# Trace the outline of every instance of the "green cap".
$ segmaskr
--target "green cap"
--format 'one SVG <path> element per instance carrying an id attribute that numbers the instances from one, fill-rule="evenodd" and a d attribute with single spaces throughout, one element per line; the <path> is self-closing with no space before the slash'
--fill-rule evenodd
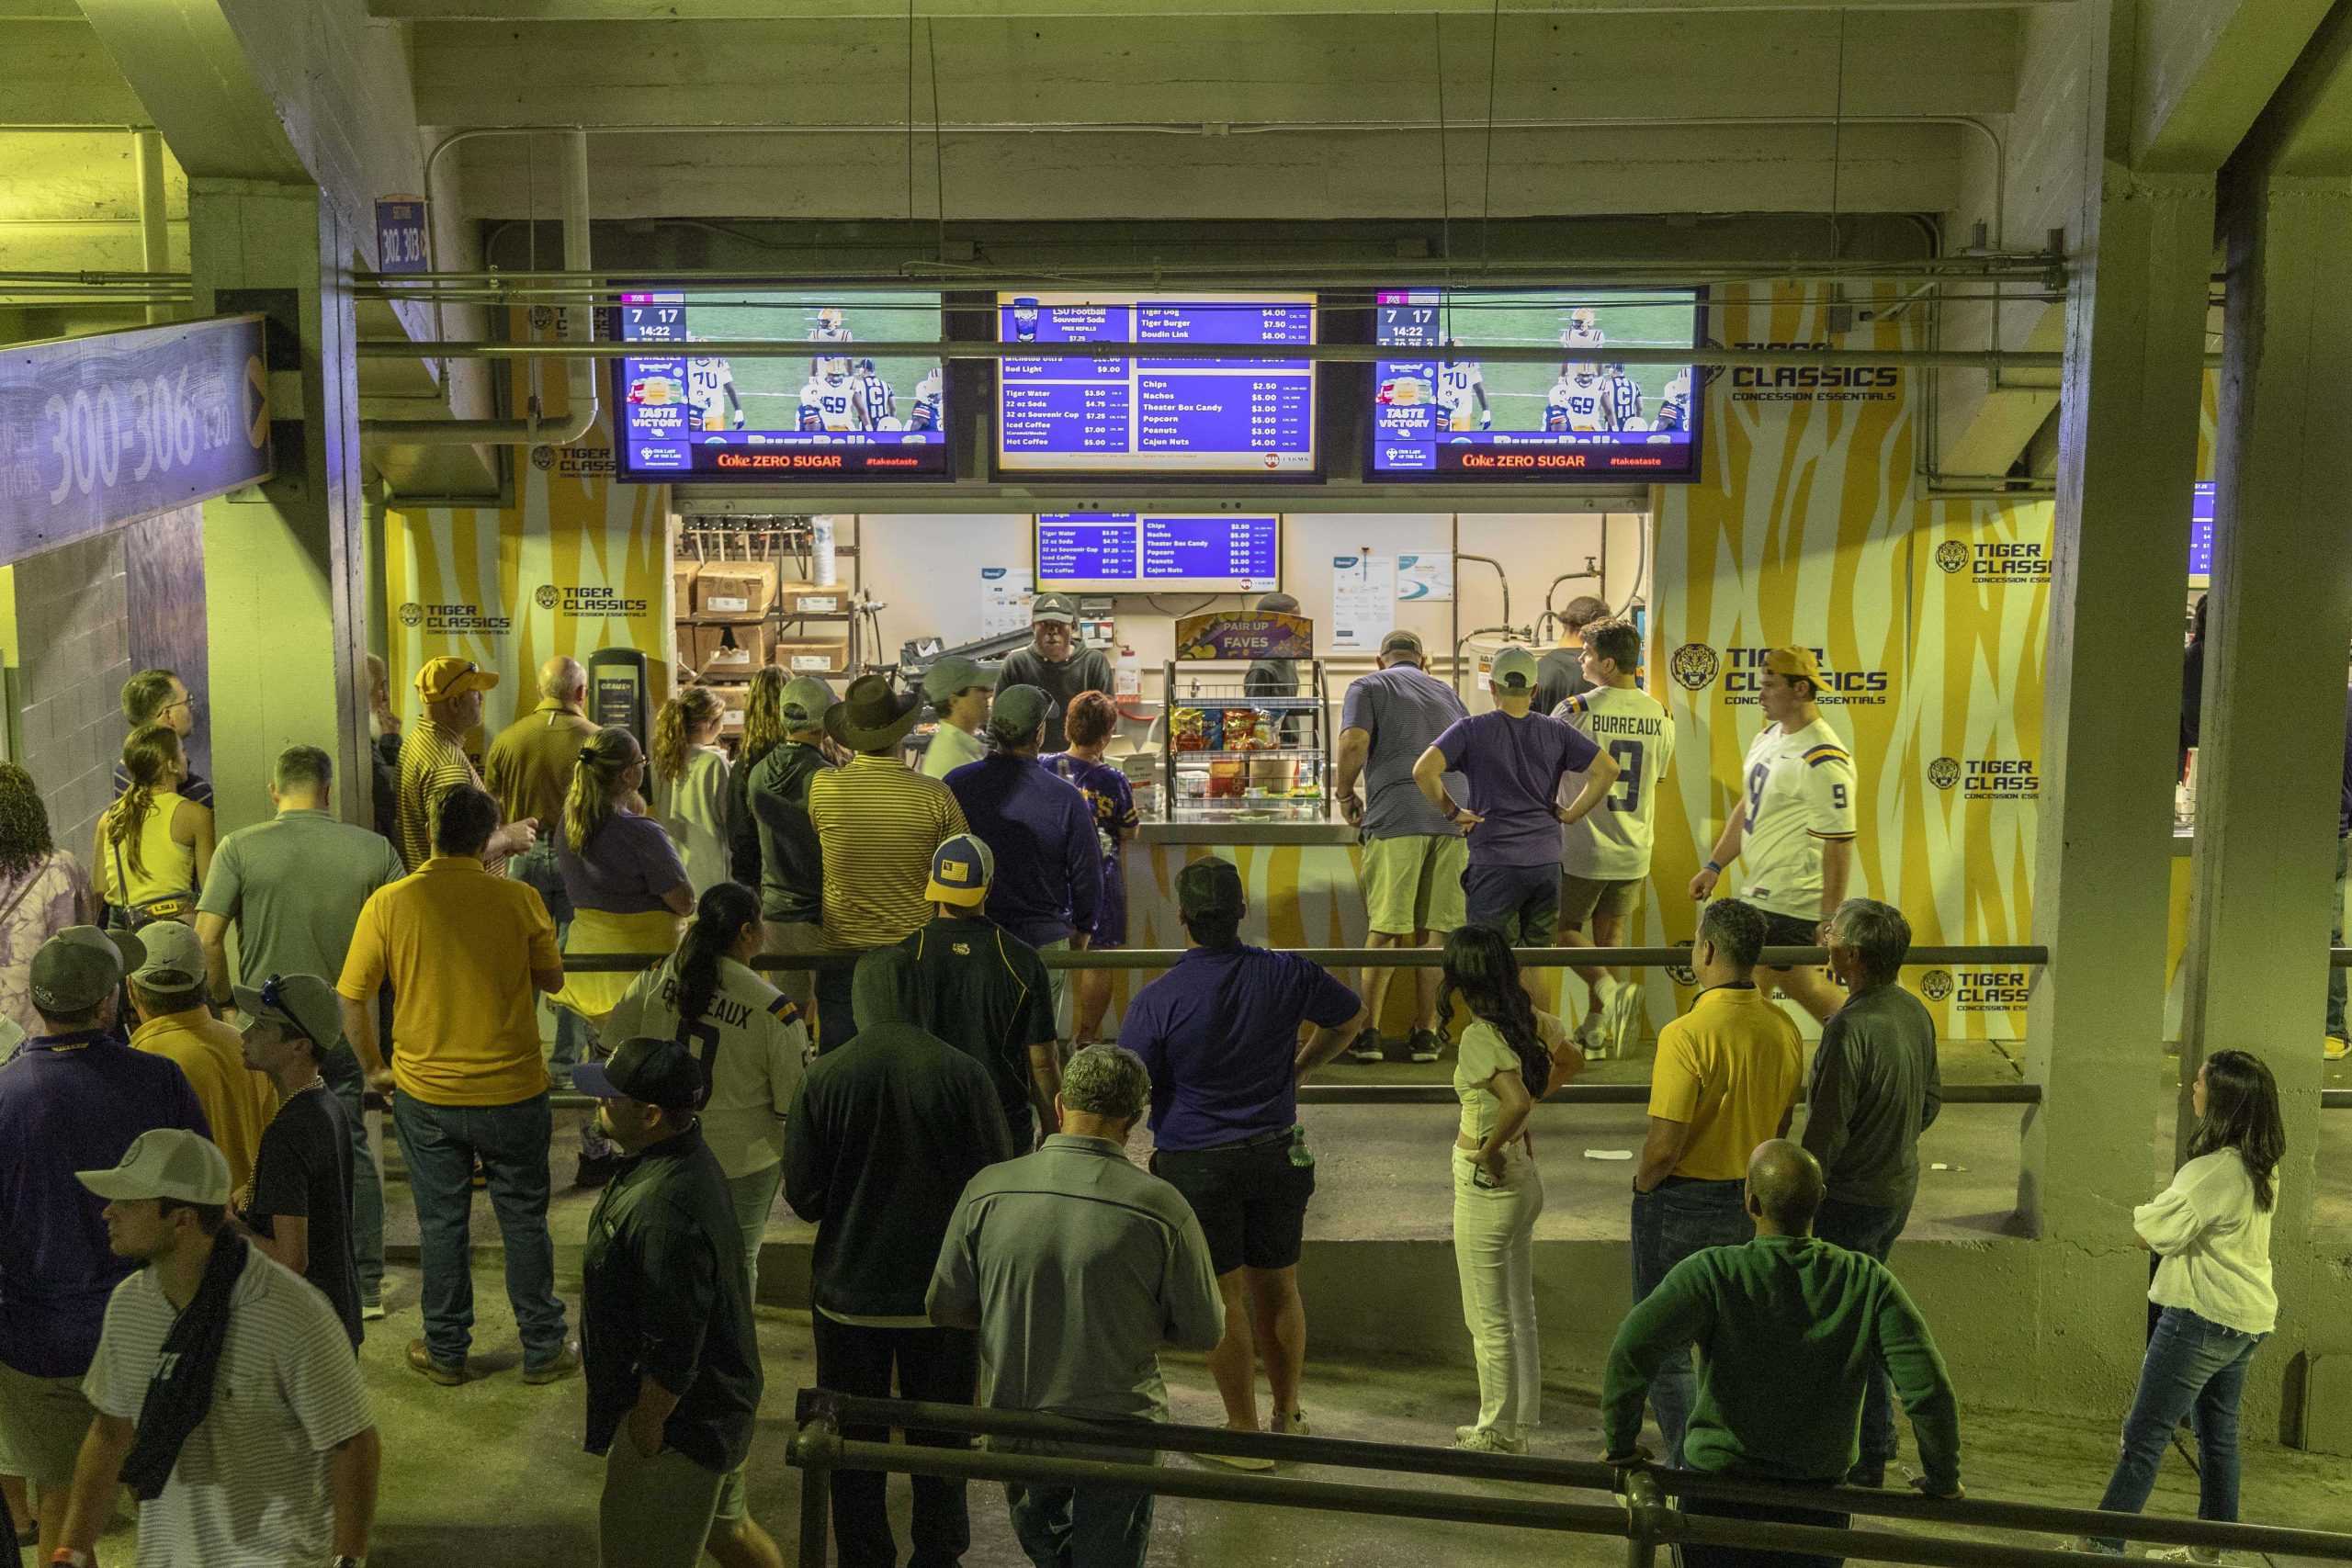
<path id="1" fill-rule="evenodd" d="M 995 695 L 988 726 L 990 734 L 1007 741 L 1023 742 L 1034 736 L 1053 710 L 1054 701 L 1045 690 L 1032 685 L 1017 684 L 1002 688 Z"/>

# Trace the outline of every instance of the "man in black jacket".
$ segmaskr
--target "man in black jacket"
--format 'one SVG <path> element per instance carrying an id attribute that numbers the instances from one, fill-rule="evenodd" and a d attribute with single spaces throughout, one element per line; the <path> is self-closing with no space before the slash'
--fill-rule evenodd
<path id="1" fill-rule="evenodd" d="M 586 1449 L 607 1458 L 599 1513 L 599 1559 L 634 1568 L 695 1568 L 705 1550 L 728 1568 L 784 1568 L 776 1543 L 747 1514 L 741 1472 L 752 1441 L 763 1380 L 737 1224 L 724 1173 L 703 1138 L 695 1111 L 706 1096 L 704 1067 L 677 1042 L 640 1037 L 626 1042 L 608 1060 L 581 1065 L 574 1083 L 598 1099 L 597 1122 L 628 1160 L 601 1195 L 591 1219 L 583 1259 L 582 1348 L 587 1388 Z"/>
<path id="2" fill-rule="evenodd" d="M 831 686 L 818 678 L 799 675 L 785 685 L 779 703 L 786 737 L 752 768 L 745 792 L 758 842 L 760 870 L 758 881 L 767 933 L 766 951 L 773 954 L 814 953 L 821 948 L 822 852 L 808 814 L 808 781 L 831 764 L 821 750 L 824 714 L 834 699 Z M 771 981 L 806 1013 L 815 994 L 812 971 L 777 970 L 769 975 Z"/>
<path id="3" fill-rule="evenodd" d="M 846 1393 L 888 1398 L 895 1367 L 898 1394 L 910 1400 L 970 1404 L 977 1390 L 978 1342 L 970 1330 L 932 1327 L 924 1301 L 938 1254 L 966 1185 L 981 1169 L 1015 1153 L 988 1068 L 916 1025 L 910 954 L 894 946 L 870 952 L 858 962 L 853 987 L 859 1034 L 810 1066 L 788 1117 L 784 1192 L 794 1213 L 818 1226 L 811 1268 L 812 1329 L 820 1385 Z M 880 1472 L 842 1471 L 834 1475 L 831 1506 L 841 1568 L 895 1568 L 898 1559 Z M 912 1568 L 950 1568 L 970 1543 L 964 1482 L 919 1477 L 913 1479 Z M 953 1434 L 909 1432 L 908 1441 L 956 1448 L 966 1440 Z M 887 1441 L 881 1428 L 847 1427 L 841 1435 L 852 1441 Z"/>

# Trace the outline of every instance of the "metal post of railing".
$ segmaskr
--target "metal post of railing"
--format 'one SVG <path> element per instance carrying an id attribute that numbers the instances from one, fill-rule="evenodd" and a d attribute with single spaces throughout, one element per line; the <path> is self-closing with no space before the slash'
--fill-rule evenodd
<path id="1" fill-rule="evenodd" d="M 802 1471 L 798 1562 L 804 1568 L 824 1568 L 827 1560 L 831 1475 L 842 1447 L 837 1426 L 831 1413 L 820 1409 L 807 1414 L 789 1448 L 790 1462 Z"/>
<path id="2" fill-rule="evenodd" d="M 1665 1511 L 1664 1496 L 1655 1478 L 1645 1471 L 1637 1470 L 1627 1474 L 1624 1488 L 1628 1524 L 1628 1568 L 1654 1568 L 1661 1538 L 1660 1523 Z"/>

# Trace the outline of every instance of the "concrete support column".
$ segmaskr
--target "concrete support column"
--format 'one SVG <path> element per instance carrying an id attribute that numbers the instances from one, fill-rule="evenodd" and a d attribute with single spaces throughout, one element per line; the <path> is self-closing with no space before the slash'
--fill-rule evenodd
<path id="1" fill-rule="evenodd" d="M 2281 1091 L 2288 1136 L 2270 1244 L 2282 1307 L 2278 1339 L 2262 1353 L 2250 1391 L 2249 1429 L 2259 1431 L 2269 1398 L 2278 1394 L 2291 1440 L 2301 1351 L 2345 1348 L 2352 1292 L 2311 1234 L 2322 1080 L 2322 1009 L 2343 761 L 2347 643 L 2352 643 L 2352 413 L 2338 390 L 2352 375 L 2352 321 L 2340 303 L 2352 280 L 2352 147 L 2324 159 L 2280 156 L 2293 141 L 2259 134 L 2225 178 L 2222 207 L 2228 293 L 2218 449 L 2215 546 L 2199 773 L 2199 816 L 2182 1049 L 2181 1138 L 2192 1128 L 2186 1085 L 2206 1055 L 2227 1047 L 2250 1051 L 2267 1062 Z M 2336 54 L 2352 60 L 2352 25 L 2340 28 Z"/>
<path id="2" fill-rule="evenodd" d="M 364 668 L 368 613 L 353 310 L 347 264 L 356 238 L 316 186 L 224 178 L 190 179 L 190 244 L 198 313 L 264 312 L 270 317 L 277 478 L 257 493 L 207 503 L 204 528 L 218 817 L 223 832 L 268 815 L 266 786 L 276 752 L 294 742 L 319 746 L 335 759 L 338 815 L 361 824 L 370 821 Z"/>
<path id="3" fill-rule="evenodd" d="M 2149 1197 L 2151 1138 L 2157 1128 L 2177 675 L 2214 199 L 2211 176 L 2145 174 L 2127 166 L 2132 72 L 2130 6 L 2098 4 L 2088 113 L 2092 118 L 2082 212 L 2066 237 L 2072 257 L 2043 745 L 2046 761 L 2032 935 L 2052 951 L 2030 1012 L 2030 1075 L 2043 1086 L 2043 1101 L 2026 1120 L 2019 1208 L 2045 1241 L 2062 1244 L 2038 1275 L 2041 1298 L 2015 1314 L 2052 1371 L 2103 1404 L 2118 1400 L 2139 1359 L 2135 1302 L 2145 1289 L 2145 1261 L 2133 1244 L 2129 1208 Z"/>

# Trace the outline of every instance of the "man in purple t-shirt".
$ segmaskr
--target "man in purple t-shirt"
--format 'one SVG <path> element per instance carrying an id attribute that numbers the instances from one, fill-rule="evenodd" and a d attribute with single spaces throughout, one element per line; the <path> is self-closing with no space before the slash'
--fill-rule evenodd
<path id="1" fill-rule="evenodd" d="M 1466 919 L 1499 930 L 1515 947 L 1544 947 L 1555 939 L 1561 826 L 1583 819 L 1605 796 L 1618 777 L 1618 765 L 1591 739 L 1559 719 L 1532 712 L 1538 660 L 1525 647 L 1512 646 L 1497 655 L 1488 676 L 1497 709 L 1457 721 L 1438 737 L 1414 765 L 1414 779 L 1425 799 L 1468 831 L 1468 865 L 1463 876 Z M 1466 777 L 1470 799 L 1467 807 L 1451 800 L 1442 779 L 1450 771 Z M 1556 805 L 1560 778 L 1581 773 L 1586 781 L 1570 807 Z"/>

